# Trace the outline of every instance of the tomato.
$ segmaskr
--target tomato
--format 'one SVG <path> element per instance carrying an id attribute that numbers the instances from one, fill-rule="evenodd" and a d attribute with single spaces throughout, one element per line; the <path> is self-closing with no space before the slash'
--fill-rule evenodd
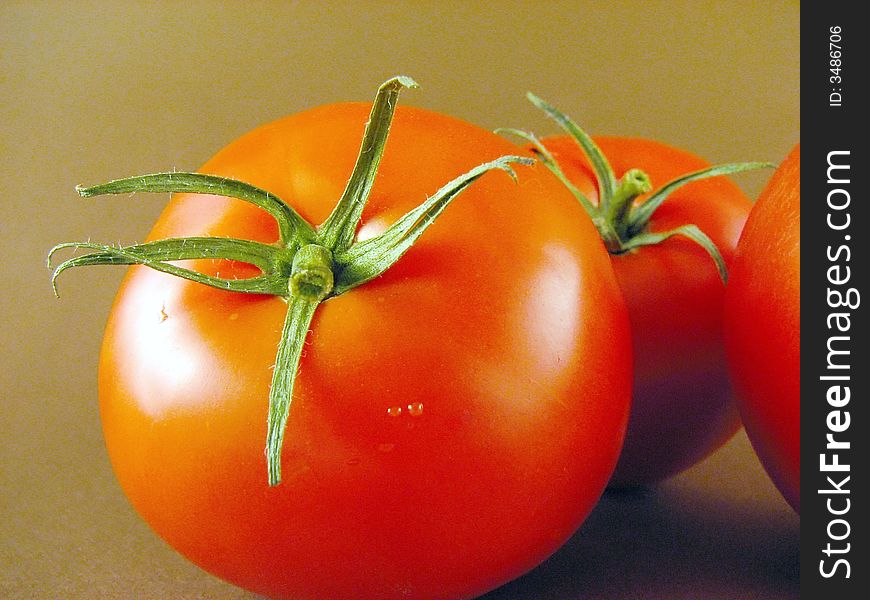
<path id="1" fill-rule="evenodd" d="M 612 483 L 616 486 L 646 485 L 665 479 L 697 463 L 725 443 L 739 429 L 740 421 L 729 383 L 722 340 L 722 312 L 724 286 L 714 263 L 702 247 L 690 240 L 677 236 L 658 243 L 611 254 L 612 263 L 630 315 L 635 365 L 633 403 L 625 443 Z M 731 262 L 736 243 L 751 204 L 737 186 L 723 177 L 694 181 L 674 191 L 652 215 L 643 233 L 667 232 L 688 224 L 695 224 L 717 246 L 726 266 Z M 594 142 L 609 162 L 617 180 L 633 169 L 642 169 L 654 186 L 662 186 L 684 175 L 709 168 L 710 164 L 697 156 L 653 140 L 621 137 L 594 137 Z M 577 141 L 568 135 L 541 139 L 569 181 L 595 205 L 599 202 L 598 176 Z M 641 194 L 634 204 L 641 205 L 650 195 Z"/>
<path id="2" fill-rule="evenodd" d="M 106 330 L 99 369 L 99 393 L 106 444 L 118 480 L 137 511 L 174 548 L 207 571 L 247 589 L 276 598 L 466 598 L 481 594 L 533 568 L 566 540 L 589 513 L 609 479 L 619 453 L 628 416 L 631 379 L 630 333 L 626 311 L 609 261 L 592 224 L 583 222 L 581 209 L 544 167 L 517 167 L 518 183 L 493 173 L 474 183 L 391 269 L 363 286 L 325 300 L 315 312 L 298 370 L 283 448 L 280 485 L 267 486 L 264 447 L 271 372 L 287 306 L 282 297 L 221 291 L 139 266 L 131 266 L 114 304 Z M 310 110 L 258 128 L 219 152 L 200 171 L 252 183 L 288 201 L 311 224 L 325 221 L 351 174 L 369 104 L 337 104 Z M 481 162 L 516 150 L 512 144 L 475 126 L 425 110 L 399 107 L 357 237 L 370 238 L 453 178 Z M 173 197 L 148 238 L 222 236 L 274 243 L 277 225 L 260 209 L 237 200 L 184 192 Z M 242 279 L 257 272 L 243 262 L 203 260 L 184 263 L 204 273 Z M 685 263 L 695 265 L 694 252 L 686 249 Z"/>
<path id="3" fill-rule="evenodd" d="M 763 191 L 753 208 L 740 239 L 731 271 L 725 302 L 725 329 L 728 360 L 747 434 L 767 471 L 789 504 L 799 513 L 800 499 L 800 147 L 799 143 L 783 162 Z"/>

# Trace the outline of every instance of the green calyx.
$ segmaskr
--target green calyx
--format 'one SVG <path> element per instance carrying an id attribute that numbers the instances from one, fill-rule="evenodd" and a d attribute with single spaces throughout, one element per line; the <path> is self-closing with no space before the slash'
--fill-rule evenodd
<path id="1" fill-rule="evenodd" d="M 694 181 L 761 168 L 775 168 L 773 163 L 753 162 L 720 164 L 681 176 L 654 191 L 649 176 L 639 169 L 630 169 L 618 181 L 609 162 L 592 138 L 569 117 L 530 92 L 526 95 L 530 101 L 558 123 L 561 128 L 575 140 L 588 159 L 596 175 L 598 187 L 598 202 L 594 203 L 569 180 L 550 151 L 530 132 L 517 129 L 499 129 L 500 133 L 516 136 L 530 143 L 534 152 L 542 163 L 570 190 L 594 223 L 610 254 L 620 254 L 633 251 L 644 246 L 659 244 L 674 236 L 686 237 L 701 246 L 712 258 L 723 282 L 727 281 L 727 271 L 723 257 L 713 241 L 694 224 L 687 224 L 665 232 L 651 232 L 648 227 L 653 214 L 675 190 Z M 638 197 L 653 192 L 643 203 L 636 203 Z"/>
<path id="2" fill-rule="evenodd" d="M 400 90 L 418 86 L 410 77 L 399 76 L 386 81 L 378 90 L 362 140 L 360 152 L 345 189 L 328 219 L 318 227 L 312 226 L 288 204 L 267 191 L 240 181 L 198 173 L 159 173 L 118 180 L 91 187 L 77 187 L 81 197 L 138 192 L 190 192 L 237 198 L 260 207 L 276 220 L 280 238 L 272 245 L 241 239 L 206 237 L 174 238 L 122 247 L 85 242 L 60 243 L 48 253 L 49 268 L 57 251 L 81 248 L 89 252 L 65 260 L 54 268 L 51 281 L 56 294 L 58 276 L 71 267 L 97 265 L 140 265 L 226 291 L 275 295 L 286 299 L 288 307 L 277 353 L 270 391 L 265 453 L 269 486 L 281 482 L 281 451 L 302 349 L 313 317 L 319 304 L 381 275 L 400 259 L 442 212 L 466 188 L 489 171 L 501 170 L 516 178 L 511 163 L 530 164 L 534 161 L 520 156 L 504 156 L 478 166 L 452 180 L 377 236 L 357 243 L 356 232 L 381 161 Z M 248 279 L 226 279 L 176 265 L 175 261 L 202 258 L 239 261 L 255 265 L 262 273 Z"/>

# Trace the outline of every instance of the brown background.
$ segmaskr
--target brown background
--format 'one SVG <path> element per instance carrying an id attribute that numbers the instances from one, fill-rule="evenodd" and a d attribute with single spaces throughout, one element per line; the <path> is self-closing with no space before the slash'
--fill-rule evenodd
<path id="1" fill-rule="evenodd" d="M 294 111 L 335 100 L 369 100 L 377 84 L 395 73 L 409 73 L 424 86 L 403 96 L 403 102 L 447 112 L 488 127 L 525 126 L 543 134 L 556 131 L 523 97 L 529 88 L 564 109 L 592 132 L 655 137 L 695 152 L 713 161 L 780 160 L 799 137 L 799 6 L 797 1 L 521 2 L 185 2 L 3 2 L 0 6 L 0 201 L 3 207 L 0 276 L 4 368 L 0 369 L 0 598 L 250 598 L 189 564 L 155 537 L 133 512 L 114 481 L 103 447 L 95 395 L 95 371 L 102 328 L 121 270 L 97 269 L 70 274 L 61 282 L 63 299 L 53 299 L 43 259 L 55 242 L 77 239 L 132 242 L 143 237 L 162 206 L 162 197 L 78 200 L 72 186 L 151 171 L 195 169 L 219 148 L 256 125 Z M 537 571 L 491 594 L 490 599 L 797 598 L 799 520 L 770 485 L 742 433 L 732 443 L 700 466 L 644 494 L 608 495 L 570 543 Z M 751 196 L 758 194 L 767 174 L 747 174 L 737 180 Z"/>

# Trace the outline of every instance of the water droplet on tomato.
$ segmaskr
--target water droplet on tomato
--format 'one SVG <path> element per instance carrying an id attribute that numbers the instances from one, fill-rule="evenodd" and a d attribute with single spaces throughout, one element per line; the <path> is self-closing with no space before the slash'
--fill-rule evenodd
<path id="1" fill-rule="evenodd" d="M 398 406 L 392 406 L 387 409 L 387 413 L 389 416 L 396 417 L 400 416 L 402 413 L 402 407 Z"/>
<path id="2" fill-rule="evenodd" d="M 423 402 L 418 402 L 416 403 L 412 403 L 407 406 L 408 413 L 413 416 L 420 416 L 423 411 Z"/>

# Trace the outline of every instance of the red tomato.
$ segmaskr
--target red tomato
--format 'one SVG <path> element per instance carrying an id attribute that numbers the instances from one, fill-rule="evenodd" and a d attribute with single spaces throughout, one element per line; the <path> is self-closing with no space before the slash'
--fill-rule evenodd
<path id="1" fill-rule="evenodd" d="M 99 385 L 106 444 L 120 483 L 137 510 L 165 541 L 203 568 L 246 589 L 277 598 L 465 598 L 478 595 L 533 568 L 570 537 L 598 499 L 616 463 L 627 420 L 631 378 L 630 329 L 618 286 L 597 233 L 571 197 L 541 166 L 518 168 L 519 184 L 502 175 L 487 175 L 470 187 L 390 270 L 376 280 L 324 302 L 315 314 L 301 362 L 284 442 L 281 485 L 267 486 L 264 445 L 271 370 L 287 304 L 279 297 L 225 292 L 136 266 L 130 269 L 111 312 L 102 352 Z M 341 104 L 311 110 L 261 127 L 223 149 L 201 171 L 250 182 L 292 203 L 311 224 L 324 222 L 352 171 L 369 105 Z M 399 107 L 358 236 L 371 237 L 457 175 L 482 162 L 516 150 L 511 144 L 484 130 L 436 113 Z M 249 203 L 203 195 L 177 194 L 154 227 L 150 239 L 180 236 L 229 236 L 271 243 L 277 238 L 275 222 Z M 252 275 L 251 267 L 224 261 L 196 261 L 195 269 L 228 277 Z M 686 262 L 706 274 L 710 264 L 679 243 Z"/>
<path id="2" fill-rule="evenodd" d="M 750 215 L 740 239 L 727 288 L 725 311 L 726 342 L 729 364 L 747 433 L 765 468 L 789 504 L 799 513 L 800 499 L 800 147 L 798 144 L 781 165 L 760 196 Z"/>
<path id="3" fill-rule="evenodd" d="M 740 428 L 739 416 L 731 394 L 722 344 L 722 311 L 724 285 L 711 258 L 699 245 L 685 238 L 675 237 L 610 257 L 630 314 L 635 366 L 633 401 L 625 445 L 612 481 L 613 485 L 637 485 L 657 482 L 690 467 L 724 444 Z M 647 231 L 664 232 L 693 223 L 714 242 L 728 266 L 732 258 L 736 243 L 751 204 L 737 186 L 722 176 L 690 183 L 674 192 L 652 215 Z M 711 166 L 706 161 L 683 150 L 645 139 L 613 137 L 594 137 L 618 179 L 631 169 L 640 169 L 648 175 L 655 189 L 678 177 Z M 542 140 L 567 176 L 594 204 L 598 202 L 597 176 L 577 143 L 571 137 L 559 136 Z"/>

